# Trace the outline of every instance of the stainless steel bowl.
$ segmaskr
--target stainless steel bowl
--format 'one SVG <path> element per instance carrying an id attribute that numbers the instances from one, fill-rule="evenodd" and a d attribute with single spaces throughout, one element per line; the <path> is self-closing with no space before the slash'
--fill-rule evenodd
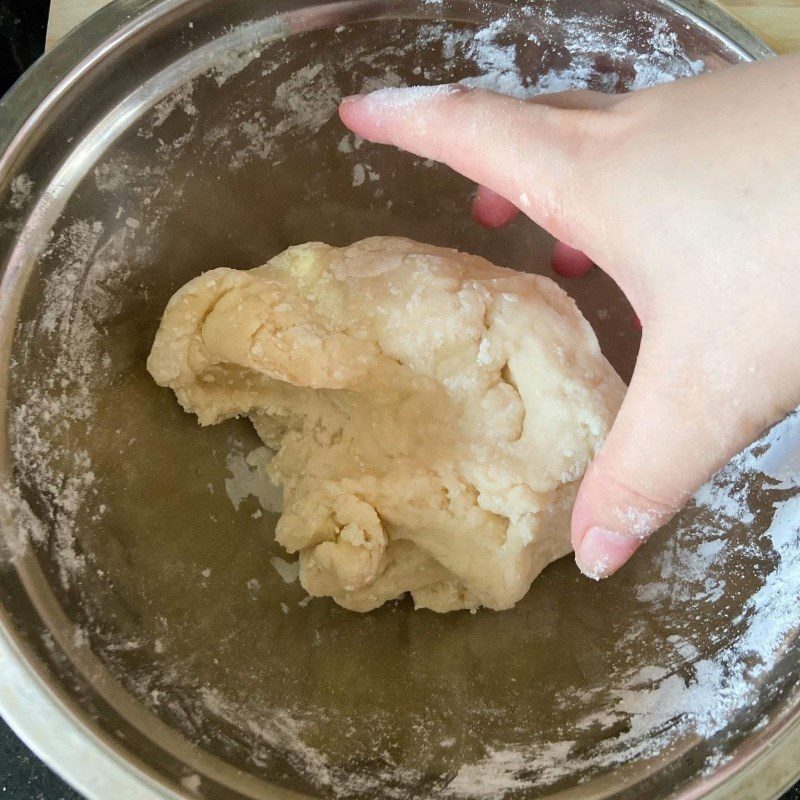
<path id="1" fill-rule="evenodd" d="M 550 567 L 513 612 L 438 616 L 400 603 L 368 615 L 352 615 L 321 599 L 306 604 L 297 585 L 284 582 L 272 564 L 274 515 L 258 507 L 243 456 L 255 439 L 243 421 L 201 431 L 146 374 L 143 363 L 166 298 L 188 278 L 211 266 L 254 267 L 289 244 L 318 239 L 340 244 L 371 234 L 401 234 L 482 254 L 499 263 L 535 271 L 545 264 L 549 237 L 526 221 L 494 234 L 474 227 L 465 210 L 472 187 L 440 166 L 353 139 L 334 114 L 339 95 L 380 85 L 474 79 L 524 94 L 580 84 L 615 91 L 768 55 L 768 49 L 719 10 L 705 2 L 556 0 L 538 3 L 354 0 L 323 5 L 297 1 L 118 0 L 75 31 L 34 67 L 0 104 L 0 221 L 3 447 L 0 643 L 0 711 L 31 747 L 89 798 L 490 797 L 627 798 L 772 797 L 798 777 L 798 548 L 791 451 L 799 427 L 795 417 L 721 474 L 666 533 L 612 581 L 596 585 L 581 578 L 568 558 Z M 638 344 L 624 300 L 602 273 L 568 286 L 595 327 L 606 352 L 624 376 L 629 377 Z"/>

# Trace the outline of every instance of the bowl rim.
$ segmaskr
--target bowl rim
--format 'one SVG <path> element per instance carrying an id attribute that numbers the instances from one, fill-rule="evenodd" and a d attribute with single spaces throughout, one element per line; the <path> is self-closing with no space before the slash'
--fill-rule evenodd
<path id="1" fill-rule="evenodd" d="M 104 800 L 111 795 L 119 800 L 189 800 L 194 794 L 182 789 L 169 787 L 136 762 L 124 746 L 99 734 L 77 706 L 46 681 L 48 669 L 27 646 L 0 607 L 0 713 L 15 733 L 40 759 L 89 800 Z M 0 181 L 13 170 L 14 162 L 27 138 L 58 100 L 111 51 L 162 17 L 197 0 L 113 0 L 75 28 L 41 58 L 21 77 L 0 101 Z M 737 745 L 729 762 L 707 775 L 697 776 L 670 797 L 674 800 L 732 800 L 758 795 L 770 800 L 779 796 L 800 778 L 800 703 Z M 705 30 L 720 36 L 749 61 L 774 56 L 774 51 L 750 29 L 711 0 L 658 0 L 661 4 Z"/>

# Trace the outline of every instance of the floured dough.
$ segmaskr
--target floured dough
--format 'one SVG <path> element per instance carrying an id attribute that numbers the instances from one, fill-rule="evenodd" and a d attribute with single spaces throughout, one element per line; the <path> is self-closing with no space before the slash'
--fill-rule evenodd
<path id="1" fill-rule="evenodd" d="M 399 238 L 377 236 L 340 249 L 316 242 L 293 247 L 254 270 L 213 269 L 188 283 L 169 301 L 147 365 L 157 383 L 173 388 L 182 406 L 206 426 L 237 415 L 248 415 L 273 457 L 262 461 L 267 477 L 284 488 L 284 511 L 276 530 L 277 540 L 291 553 L 299 553 L 301 583 L 311 595 L 329 595 L 348 610 L 367 611 L 410 591 L 417 606 L 442 611 L 482 606 L 503 610 L 516 604 L 545 565 L 570 551 L 569 520 L 579 478 L 603 441 L 621 401 L 625 386 L 602 355 L 593 332 L 571 299 L 551 280 L 499 268 L 480 258 Z"/>

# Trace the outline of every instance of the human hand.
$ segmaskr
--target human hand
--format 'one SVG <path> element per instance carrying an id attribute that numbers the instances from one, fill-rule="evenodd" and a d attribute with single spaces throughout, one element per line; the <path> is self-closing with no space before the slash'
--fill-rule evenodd
<path id="1" fill-rule="evenodd" d="M 711 475 L 745 445 L 800 403 L 800 56 L 728 68 L 713 74 L 616 97 L 581 90 L 540 97 L 528 102 L 459 86 L 384 90 L 343 100 L 339 114 L 346 125 L 360 136 L 440 161 L 481 185 L 472 213 L 485 224 L 502 225 L 520 210 L 559 239 L 552 263 L 561 274 L 580 275 L 595 262 L 619 284 L 644 326 L 639 356 L 627 396 L 604 446 L 583 479 L 572 517 L 572 538 L 579 567 L 593 578 L 605 577 L 616 571 L 652 533 L 673 516 Z"/>

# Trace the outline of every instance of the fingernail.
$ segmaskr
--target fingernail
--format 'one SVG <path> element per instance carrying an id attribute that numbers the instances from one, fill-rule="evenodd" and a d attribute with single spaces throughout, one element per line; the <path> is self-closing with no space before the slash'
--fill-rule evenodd
<path id="1" fill-rule="evenodd" d="M 576 562 L 579 568 L 587 577 L 598 580 L 608 577 L 618 570 L 640 546 L 642 542 L 638 537 L 618 533 L 599 526 L 593 526 L 588 530 L 576 549 L 575 556 Z"/>
<path id="2" fill-rule="evenodd" d="M 340 101 L 340 106 L 347 105 L 357 101 L 361 99 L 364 96 L 360 94 L 356 94 L 352 95 L 343 97 Z"/>

